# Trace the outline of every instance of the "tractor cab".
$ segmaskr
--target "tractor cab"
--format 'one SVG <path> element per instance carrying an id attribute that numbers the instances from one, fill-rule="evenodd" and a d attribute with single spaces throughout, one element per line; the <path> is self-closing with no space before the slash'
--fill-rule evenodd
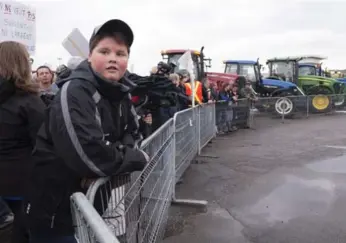
<path id="1" fill-rule="evenodd" d="M 224 62 L 225 66 L 224 73 L 229 74 L 237 74 L 237 75 L 246 77 L 246 79 L 250 81 L 254 84 L 261 82 L 260 64 L 256 61 L 246 60 L 227 60 L 225 61 Z"/>
<path id="2" fill-rule="evenodd" d="M 207 78 L 210 83 L 215 83 L 219 87 L 222 83 L 226 82 L 231 83 L 235 82 L 238 76 L 238 75 L 218 73 L 214 72 L 207 72 L 207 69 L 211 67 L 211 58 L 205 58 L 203 51 L 205 47 L 202 47 L 200 51 L 195 50 L 183 49 L 173 49 L 165 50 L 161 51 L 162 59 L 169 64 L 174 64 L 175 66 L 174 72 L 176 72 L 180 69 L 179 64 L 179 59 L 183 56 L 186 51 L 190 51 L 193 63 L 193 68 L 195 79 L 204 82 Z"/>
<path id="3" fill-rule="evenodd" d="M 300 58 L 290 57 L 286 57 L 288 58 L 276 58 L 268 59 L 266 63 L 268 65 L 269 71 L 269 76 L 268 78 L 272 79 L 276 79 L 284 81 L 292 82 L 293 83 L 297 83 L 298 79 L 299 71 L 298 61 L 299 63 Z"/>
<path id="4" fill-rule="evenodd" d="M 252 84 L 252 87 L 258 96 L 265 97 L 278 97 L 272 100 L 264 99 L 261 101 L 264 103 L 258 102 L 256 104 L 256 108 L 260 110 L 273 110 L 276 114 L 281 116 L 284 115 L 290 116 L 294 113 L 295 107 L 299 104 L 291 98 L 292 96 L 303 95 L 302 91 L 298 88 L 296 84 L 282 80 L 277 77 L 269 78 L 262 78 L 261 71 L 261 66 L 259 63 L 259 58 L 257 61 L 245 60 L 228 60 L 224 61 L 225 67 L 224 72 L 230 74 L 236 74 L 245 77 L 248 82 L 249 80 Z"/>
<path id="5" fill-rule="evenodd" d="M 314 56 L 310 55 L 312 56 L 305 56 L 299 57 L 302 59 L 298 62 L 299 66 L 299 76 L 313 75 L 314 76 L 324 76 L 324 73 L 322 69 L 322 60 L 324 60 L 328 58 L 326 57 L 318 56 Z"/>
<path id="6" fill-rule="evenodd" d="M 196 80 L 202 80 L 205 76 L 205 71 L 209 68 L 211 67 L 211 59 L 209 58 L 205 58 L 203 52 L 203 46 L 200 51 L 192 50 L 190 50 L 193 63 L 193 69 Z M 176 65 L 174 72 L 178 71 L 179 69 L 179 60 L 188 49 L 171 49 L 169 50 L 165 50 L 161 51 L 161 53 L 163 60 L 170 64 L 172 63 Z"/>
<path id="7" fill-rule="evenodd" d="M 292 82 L 296 84 L 298 88 L 306 94 L 315 96 L 312 101 L 312 110 L 319 112 L 324 112 L 329 110 L 334 102 L 334 106 L 341 106 L 344 102 L 343 96 L 339 96 L 332 100 L 331 97 L 335 94 L 344 94 L 344 84 L 334 79 L 316 75 L 317 70 L 320 66 L 321 57 L 311 56 L 306 57 L 297 57 L 277 58 L 269 59 L 267 62 L 271 79 L 277 79 Z"/>
<path id="8" fill-rule="evenodd" d="M 256 93 L 262 93 L 260 92 L 259 91 L 259 85 L 263 84 L 262 83 L 262 80 L 260 70 L 261 65 L 257 61 L 247 60 L 226 60 L 222 62 L 225 64 L 224 73 L 226 74 L 230 74 L 242 76 L 246 78 L 246 80 L 251 82 L 251 85 L 253 89 Z M 239 88 L 240 89 L 242 89 L 245 85 L 245 83 L 238 82 Z"/>
<path id="9" fill-rule="evenodd" d="M 261 65 L 257 58 L 257 61 L 247 60 L 228 60 L 224 61 L 225 67 L 224 72 L 227 73 L 235 74 L 246 77 L 247 80 L 252 82 L 252 86 L 255 92 L 262 97 L 279 95 L 284 92 L 289 93 L 293 95 L 300 95 L 301 93 L 296 89 L 296 85 L 292 83 L 286 82 L 282 80 L 277 80 L 277 78 L 272 79 L 262 78 L 261 71 Z"/>

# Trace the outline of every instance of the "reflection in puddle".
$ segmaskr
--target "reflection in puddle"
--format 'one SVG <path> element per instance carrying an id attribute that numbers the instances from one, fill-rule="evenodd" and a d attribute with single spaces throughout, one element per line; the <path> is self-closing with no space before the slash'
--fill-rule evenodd
<path id="1" fill-rule="evenodd" d="M 310 214 L 314 214 L 323 215 L 327 212 L 335 199 L 335 184 L 332 182 L 326 179 L 306 180 L 292 175 L 286 175 L 283 184 L 274 190 L 268 195 L 258 201 L 253 205 L 241 209 L 241 212 L 236 212 L 240 218 L 250 224 L 268 224 L 273 225 L 278 222 L 286 222 L 291 219 Z"/>
<path id="2" fill-rule="evenodd" d="M 340 173 L 345 174 L 346 172 L 346 156 L 341 156 L 343 157 L 339 157 L 321 161 L 322 162 L 318 162 L 306 165 L 307 168 L 318 172 L 331 173 Z"/>

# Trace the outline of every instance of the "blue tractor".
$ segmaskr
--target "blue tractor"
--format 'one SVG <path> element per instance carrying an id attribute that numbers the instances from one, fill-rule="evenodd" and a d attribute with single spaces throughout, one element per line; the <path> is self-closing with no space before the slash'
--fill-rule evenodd
<path id="1" fill-rule="evenodd" d="M 258 61 L 246 60 L 227 60 L 223 62 L 225 65 L 224 73 L 235 74 L 246 77 L 250 81 L 252 82 L 252 87 L 259 97 L 278 97 L 270 104 L 269 102 L 269 109 L 271 109 L 278 115 L 283 116 L 281 115 L 289 116 L 293 115 L 294 111 L 297 106 L 306 106 L 305 102 L 301 98 L 302 102 L 297 102 L 296 96 L 305 96 L 304 92 L 294 83 L 276 79 L 263 78 L 261 74 L 261 66 Z M 259 109 L 263 109 L 263 107 L 256 107 Z M 239 84 L 240 88 L 242 88 L 242 84 Z"/>

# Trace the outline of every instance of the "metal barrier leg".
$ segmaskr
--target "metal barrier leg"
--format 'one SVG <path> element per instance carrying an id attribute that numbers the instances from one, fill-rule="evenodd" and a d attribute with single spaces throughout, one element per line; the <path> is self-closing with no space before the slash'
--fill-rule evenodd
<path id="1" fill-rule="evenodd" d="M 200 147 L 202 146 L 201 143 L 201 134 L 200 130 L 201 128 L 201 114 L 200 116 L 201 109 L 199 105 L 196 109 L 197 109 L 196 116 L 197 125 L 196 130 L 197 135 L 198 149 L 198 155 L 202 154 L 201 153 L 202 148 Z"/>
<path id="2" fill-rule="evenodd" d="M 201 149 L 200 136 L 201 122 L 200 109 L 203 109 L 203 107 L 194 107 L 194 108 L 182 111 L 175 114 L 174 119 L 174 129 L 175 127 L 174 138 L 175 143 L 174 147 L 175 169 L 174 174 L 175 182 L 179 182 L 178 181 L 189 166 L 194 157 L 199 155 Z M 181 205 L 197 207 L 201 207 L 205 208 L 207 206 L 208 202 L 204 200 L 182 199 L 176 198 L 175 189 L 172 196 L 172 204 L 177 205 Z M 211 124 L 213 130 L 216 124 Z"/>
<path id="3" fill-rule="evenodd" d="M 199 200 L 183 199 L 173 199 L 172 202 L 173 205 L 181 205 L 186 206 L 203 207 L 203 208 L 207 207 L 208 203 L 208 201 L 204 200 Z"/>

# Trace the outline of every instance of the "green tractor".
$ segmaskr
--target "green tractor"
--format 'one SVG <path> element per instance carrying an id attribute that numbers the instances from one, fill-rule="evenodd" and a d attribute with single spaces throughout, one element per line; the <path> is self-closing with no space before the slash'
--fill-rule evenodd
<path id="1" fill-rule="evenodd" d="M 302 72 L 302 70 L 299 66 L 304 57 L 288 57 L 286 58 L 273 58 L 267 60 L 267 64 L 269 68 L 269 79 L 274 79 L 286 81 L 295 83 L 299 88 L 303 90 L 306 95 L 311 96 L 310 101 L 309 101 L 312 112 L 318 113 L 329 112 L 332 108 L 344 105 L 345 84 L 334 79 L 326 77 L 316 75 L 317 72 L 307 74 Z"/>
<path id="2" fill-rule="evenodd" d="M 322 60 L 327 59 L 327 57 L 323 57 L 314 55 L 309 55 L 311 56 L 304 56 L 300 62 L 299 60 L 299 76 L 318 76 L 323 77 L 330 78 L 342 83 L 346 86 L 346 78 L 342 77 L 341 73 L 340 72 L 338 76 L 332 76 L 332 72 L 327 71 L 327 69 L 323 69 L 322 66 Z M 340 94 L 337 98 L 335 106 L 340 107 L 345 106 L 345 96 L 342 91 L 341 93 L 339 89 L 343 86 L 339 84 L 341 83 L 337 83 L 334 87 L 335 91 L 336 94 Z"/>

